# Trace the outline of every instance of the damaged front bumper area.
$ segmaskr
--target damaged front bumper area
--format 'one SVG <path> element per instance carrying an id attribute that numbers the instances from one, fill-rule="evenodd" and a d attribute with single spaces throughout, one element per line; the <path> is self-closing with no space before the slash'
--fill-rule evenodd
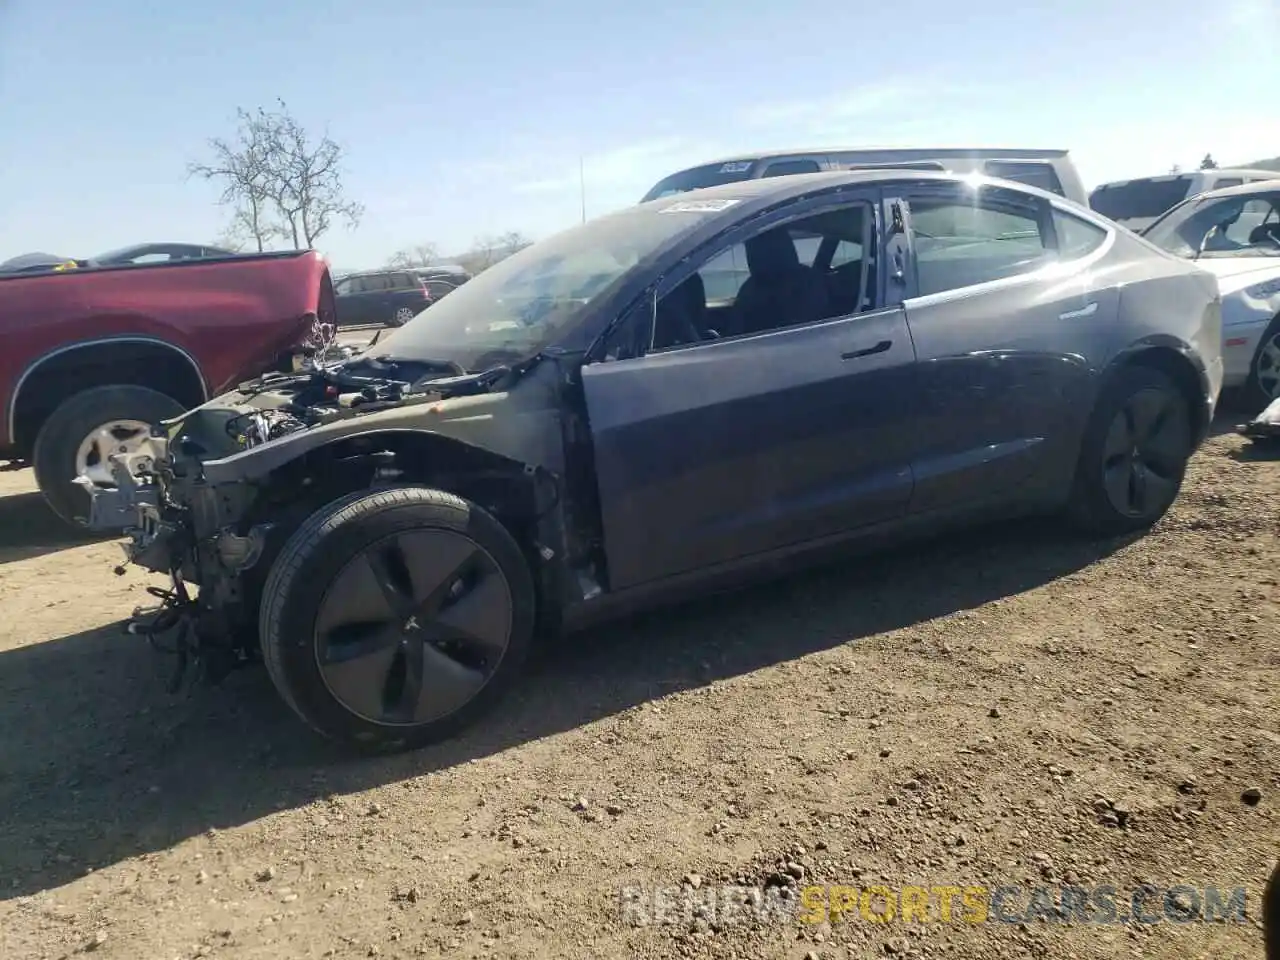
<path id="1" fill-rule="evenodd" d="M 159 601 L 153 606 L 136 608 L 124 627 L 127 633 L 146 637 L 154 648 L 177 657 L 169 690 L 178 690 L 193 674 L 213 683 L 250 659 L 251 651 L 240 641 L 245 632 L 236 620 L 241 594 L 240 574 L 254 564 L 262 553 L 268 528 L 265 524 L 242 536 L 235 533 L 235 525 L 247 507 L 232 491 L 218 490 L 176 475 L 166 439 L 154 436 L 137 452 L 111 458 L 114 488 L 99 487 L 84 477 L 76 479 L 91 498 L 87 528 L 101 532 L 124 533 L 125 562 L 114 569 L 123 576 L 131 564 L 169 577 L 169 587 L 148 586 L 148 593 Z"/>

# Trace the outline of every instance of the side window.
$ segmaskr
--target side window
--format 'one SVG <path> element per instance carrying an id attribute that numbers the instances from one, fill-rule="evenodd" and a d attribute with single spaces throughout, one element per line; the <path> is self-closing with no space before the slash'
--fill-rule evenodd
<path id="1" fill-rule="evenodd" d="M 747 265 L 745 249 L 742 244 L 736 244 L 715 256 L 702 267 L 699 273 L 704 284 L 706 300 L 709 306 L 727 306 L 733 303 L 741 287 L 749 275 Z"/>
<path id="2" fill-rule="evenodd" d="M 925 296 L 1028 273 L 1045 265 L 1054 256 L 1040 228 L 1040 205 L 1035 198 L 1009 190 L 988 187 L 976 195 L 968 190 L 910 198 L 910 210 L 919 296 Z"/>
<path id="3" fill-rule="evenodd" d="M 1059 260 L 1073 260 L 1086 256 L 1098 248 L 1106 238 L 1108 231 L 1054 208 L 1053 219 L 1057 240 Z"/>
<path id="4" fill-rule="evenodd" d="M 1243 178 L 1222 178 L 1213 182 L 1212 186 L 1206 189 L 1214 189 L 1214 190 L 1243 185 L 1244 182 Z"/>
<path id="5" fill-rule="evenodd" d="M 860 262 L 863 258 L 862 243 L 843 239 L 837 245 L 830 264 L 830 269 L 835 269 L 853 262 Z"/>
<path id="6" fill-rule="evenodd" d="M 1255 243 L 1255 231 L 1267 222 L 1273 211 L 1272 203 L 1264 198 L 1253 198 L 1246 201 L 1241 207 L 1236 219 L 1225 228 L 1225 237 L 1235 245 L 1248 246 Z"/>
<path id="7" fill-rule="evenodd" d="M 1064 191 L 1056 171 L 1050 162 L 1026 162 L 991 160 L 985 163 L 985 172 L 990 176 L 1022 183 L 1064 196 Z"/>
<path id="8" fill-rule="evenodd" d="M 389 279 L 386 275 L 367 276 L 364 280 L 363 287 L 363 292 L 380 292 L 388 290 L 391 285 Z"/>
<path id="9" fill-rule="evenodd" d="M 344 296 L 349 295 L 354 292 L 354 285 L 355 281 L 351 278 L 346 278 L 337 282 L 334 286 L 334 292 L 336 296 Z"/>
<path id="10" fill-rule="evenodd" d="M 799 174 L 820 172 L 821 168 L 818 162 L 810 159 L 803 159 L 799 160 L 788 160 L 780 161 L 770 164 L 762 175 L 763 178 Z"/>
<path id="11" fill-rule="evenodd" d="M 749 335 L 851 315 L 871 306 L 875 289 L 873 265 L 862 257 L 862 250 L 876 248 L 869 242 L 875 221 L 869 203 L 862 202 L 769 228 L 755 236 L 715 253 L 691 276 L 660 299 L 655 312 L 651 349 L 662 349 L 718 338 Z"/>

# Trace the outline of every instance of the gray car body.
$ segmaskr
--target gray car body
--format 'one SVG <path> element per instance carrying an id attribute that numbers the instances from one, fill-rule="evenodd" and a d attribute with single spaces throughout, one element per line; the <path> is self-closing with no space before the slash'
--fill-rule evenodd
<path id="1" fill-rule="evenodd" d="M 638 602 L 850 540 L 936 529 L 943 523 L 1054 508 L 1068 498 L 1083 433 L 1100 390 L 1129 363 L 1150 364 L 1172 375 L 1192 404 L 1199 442 L 1211 418 L 1222 378 L 1219 300 L 1212 278 L 1079 205 L 1031 187 L 979 178 L 978 182 L 1019 191 L 1106 232 L 1103 243 L 1085 257 L 1020 276 L 923 297 L 915 289 L 907 199 L 975 180 L 916 171 L 875 171 L 751 180 L 652 202 L 654 208 L 693 201 L 734 201 L 623 275 L 510 389 L 440 400 L 429 399 L 327 423 L 236 453 L 203 459 L 201 488 L 215 492 L 237 487 L 260 488 L 301 459 L 358 442 L 391 445 L 427 441 L 434 459 L 449 459 L 451 450 L 480 449 L 499 462 L 550 478 L 559 491 L 539 518 L 537 535 L 566 621 Z M 689 345 L 622 360 L 604 360 L 603 345 L 618 326 L 652 314 L 652 303 L 729 242 L 784 221 L 864 198 L 875 205 L 878 235 L 876 309 L 811 325 Z M 213 400 L 170 426 L 172 437 L 216 423 L 245 411 L 279 404 L 278 397 L 235 393 Z M 586 525 L 600 540 L 599 562 L 587 563 L 572 543 Z M 908 213 L 905 232 L 889 230 L 895 207 Z M 396 333 L 377 347 L 394 353 Z M 243 519 L 222 513 L 218 524 Z"/>

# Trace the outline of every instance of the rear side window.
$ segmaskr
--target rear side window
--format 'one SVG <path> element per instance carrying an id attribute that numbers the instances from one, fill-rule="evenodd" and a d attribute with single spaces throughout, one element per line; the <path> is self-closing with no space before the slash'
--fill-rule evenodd
<path id="1" fill-rule="evenodd" d="M 1053 213 L 1054 228 L 1057 235 L 1059 258 L 1063 260 L 1074 260 L 1088 255 L 1100 247 L 1107 237 L 1107 231 L 1095 225 L 1055 209 Z"/>
<path id="2" fill-rule="evenodd" d="M 959 190 L 910 198 L 910 210 L 919 297 L 1025 274 L 1045 266 L 1052 254 L 1040 228 L 1040 207 L 1034 198 L 1007 190 L 984 188 L 975 203 L 972 192 Z"/>
<path id="3" fill-rule="evenodd" d="M 781 161 L 770 164 L 764 172 L 763 177 L 771 177 L 820 172 L 820 165 L 814 160 L 802 159 Z"/>
<path id="4" fill-rule="evenodd" d="M 1238 186 L 1242 185 L 1244 182 L 1243 178 L 1222 178 L 1213 182 L 1211 189 L 1220 189 Z"/>
<path id="5" fill-rule="evenodd" d="M 1192 182 L 1191 176 L 1156 177 L 1100 186 L 1090 197 L 1090 207 L 1104 216 L 1116 220 L 1156 218 L 1186 198 Z"/>
<path id="6" fill-rule="evenodd" d="M 1060 195 L 1065 195 L 1062 185 L 1055 169 L 1051 163 L 990 160 L 985 163 L 985 172 L 990 176 L 1022 183 Z"/>

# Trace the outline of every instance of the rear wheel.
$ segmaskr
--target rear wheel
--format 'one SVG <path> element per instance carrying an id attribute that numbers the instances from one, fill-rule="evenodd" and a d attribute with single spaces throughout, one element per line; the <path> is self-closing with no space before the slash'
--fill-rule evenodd
<path id="1" fill-rule="evenodd" d="M 1122 373 L 1103 393 L 1088 424 L 1079 457 L 1069 512 L 1088 532 L 1102 536 L 1115 536 L 1147 529 L 1165 514 L 1179 493 L 1194 444 L 1189 402 L 1167 376 L 1151 368 L 1135 367 Z"/>
<path id="2" fill-rule="evenodd" d="M 416 314 L 412 309 L 405 307 L 401 307 L 396 310 L 392 321 L 392 326 L 402 326 L 413 318 Z"/>
<path id="3" fill-rule="evenodd" d="M 280 694 L 301 718 L 326 737 L 367 750 L 408 750 L 452 736 L 476 720 L 502 698 L 518 675 L 529 648 L 535 621 L 535 590 L 525 554 L 501 524 L 478 506 L 443 491 L 407 487 L 375 492 L 363 491 L 336 501 L 310 517 L 283 547 L 265 583 L 259 629 L 265 663 Z"/>
<path id="4" fill-rule="evenodd" d="M 38 487 L 51 509 L 69 525 L 81 527 L 89 514 L 89 494 L 73 481 L 78 476 L 88 476 L 96 485 L 106 488 L 114 487 L 109 457 L 115 453 L 134 452 L 149 435 L 151 424 L 182 414 L 184 407 L 171 397 L 148 388 L 134 385 L 109 385 L 88 390 L 72 396 L 55 409 L 40 429 L 33 448 L 32 462 Z"/>

